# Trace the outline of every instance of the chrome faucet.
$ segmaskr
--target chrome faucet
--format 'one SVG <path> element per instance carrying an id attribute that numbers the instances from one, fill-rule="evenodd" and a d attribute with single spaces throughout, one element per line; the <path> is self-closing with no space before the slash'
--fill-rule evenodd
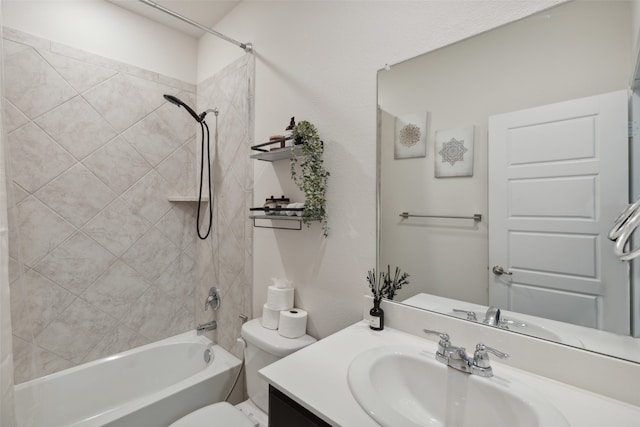
<path id="1" fill-rule="evenodd" d="M 528 324 L 513 321 L 502 316 L 500 309 L 495 307 L 489 307 L 485 315 L 483 322 L 488 325 L 495 326 L 505 329 L 509 329 L 510 326 L 522 327 L 526 327 Z"/>
<path id="2" fill-rule="evenodd" d="M 527 327 L 526 323 L 519 322 L 503 317 L 500 309 L 492 306 L 487 309 L 482 322 L 487 325 L 499 327 L 500 328 L 509 330 L 511 326 L 521 328 Z M 455 313 L 465 314 L 467 320 L 478 322 L 478 318 L 475 311 L 455 308 L 451 310 Z"/>
<path id="3" fill-rule="evenodd" d="M 196 329 L 197 333 L 197 335 L 201 335 L 208 331 L 214 330 L 217 328 L 217 324 L 216 319 L 212 321 L 198 325 Z"/>
<path id="4" fill-rule="evenodd" d="M 465 348 L 451 345 L 449 334 L 425 329 L 423 329 L 423 332 L 430 335 L 439 335 L 438 349 L 435 358 L 440 362 L 446 365 L 462 372 L 478 375 L 484 377 L 491 377 L 493 374 L 488 353 L 491 353 L 502 359 L 507 358 L 508 354 L 504 353 L 480 343 L 476 345 L 476 349 L 473 356 L 468 355 Z"/>
<path id="5" fill-rule="evenodd" d="M 500 324 L 500 318 L 501 312 L 499 308 L 493 307 L 489 307 L 485 315 L 483 322 L 484 323 L 488 325 L 495 326 L 499 326 Z"/>

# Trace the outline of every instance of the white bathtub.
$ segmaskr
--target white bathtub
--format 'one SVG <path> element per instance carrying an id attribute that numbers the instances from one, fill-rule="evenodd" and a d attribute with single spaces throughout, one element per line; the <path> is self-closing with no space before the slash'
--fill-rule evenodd
<path id="1" fill-rule="evenodd" d="M 194 330 L 186 333 L 20 384 L 15 387 L 17 427 L 69 427 L 73 426 L 148 427 L 162 427 L 201 407 L 224 399 L 230 388 L 241 361 L 203 336 L 197 336 Z M 204 352 L 210 347 L 214 356 L 210 363 L 205 363 Z"/>

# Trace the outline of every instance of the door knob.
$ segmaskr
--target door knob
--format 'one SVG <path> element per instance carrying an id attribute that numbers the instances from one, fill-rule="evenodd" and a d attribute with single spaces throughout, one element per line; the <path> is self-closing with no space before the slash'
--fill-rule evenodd
<path id="1" fill-rule="evenodd" d="M 493 266 L 492 270 L 495 275 L 512 275 L 512 272 L 508 272 L 503 269 L 503 267 L 496 265 L 497 266 Z"/>

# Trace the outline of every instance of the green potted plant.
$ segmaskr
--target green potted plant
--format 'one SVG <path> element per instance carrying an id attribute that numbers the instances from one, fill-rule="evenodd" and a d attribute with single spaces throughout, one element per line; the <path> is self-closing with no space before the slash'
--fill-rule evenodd
<path id="1" fill-rule="evenodd" d="M 296 143 L 292 148 L 292 153 L 290 167 L 292 180 L 305 195 L 303 221 L 308 227 L 311 221 L 321 221 L 324 236 L 328 237 L 328 217 L 326 209 L 326 191 L 329 173 L 324 167 L 323 156 L 324 147 L 317 130 L 313 124 L 307 121 L 301 121 L 294 126 L 291 136 Z"/>

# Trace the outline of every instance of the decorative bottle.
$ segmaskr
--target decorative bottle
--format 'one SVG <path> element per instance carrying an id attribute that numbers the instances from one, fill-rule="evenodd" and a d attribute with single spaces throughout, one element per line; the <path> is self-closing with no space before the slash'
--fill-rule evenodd
<path id="1" fill-rule="evenodd" d="M 381 299 L 374 298 L 374 304 L 373 308 L 369 311 L 370 317 L 370 328 L 373 330 L 384 330 L 384 312 L 382 308 L 380 308 Z"/>
<path id="2" fill-rule="evenodd" d="M 294 141 L 292 140 L 292 136 L 293 130 L 295 126 L 295 117 L 291 117 L 289 125 L 286 127 L 285 132 L 285 142 L 287 146 L 293 145 Z"/>

